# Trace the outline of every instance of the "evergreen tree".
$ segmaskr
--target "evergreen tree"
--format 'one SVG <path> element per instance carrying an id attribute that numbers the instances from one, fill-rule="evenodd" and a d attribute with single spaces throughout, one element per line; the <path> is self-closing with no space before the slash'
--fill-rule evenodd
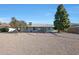
<path id="1" fill-rule="evenodd" d="M 67 30 L 70 26 L 70 22 L 68 16 L 68 14 L 66 10 L 63 5 L 64 4 L 60 4 L 57 9 L 57 11 L 55 15 L 55 19 L 54 24 L 56 30 L 57 28 L 58 32 Z"/>

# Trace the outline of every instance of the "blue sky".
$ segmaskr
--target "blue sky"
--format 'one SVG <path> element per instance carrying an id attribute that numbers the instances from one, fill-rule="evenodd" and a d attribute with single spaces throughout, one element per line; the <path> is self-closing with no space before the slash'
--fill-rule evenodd
<path id="1" fill-rule="evenodd" d="M 10 22 L 11 21 L 11 17 L 15 17 L 19 20 L 23 20 L 27 22 L 28 24 L 28 22 L 32 22 L 34 24 L 38 24 L 36 23 L 43 24 L 53 24 L 55 12 L 56 12 L 56 7 L 57 9 L 58 4 L 14 4 L 16 5 L 10 4 L 3 4 L 1 5 L 0 3 L 0 21 L 3 22 Z M 66 9 L 69 14 L 69 18 L 72 23 L 79 23 L 79 4 L 68 4 L 64 5 Z"/>

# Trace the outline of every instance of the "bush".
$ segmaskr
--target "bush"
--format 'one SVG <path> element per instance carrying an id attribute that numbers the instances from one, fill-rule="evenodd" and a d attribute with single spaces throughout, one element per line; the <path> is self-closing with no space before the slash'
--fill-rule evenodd
<path id="1" fill-rule="evenodd" d="M 57 30 L 57 28 L 55 27 L 52 29 Z"/>
<path id="2" fill-rule="evenodd" d="M 8 32 L 10 30 L 7 28 L 0 28 L 0 32 Z"/>

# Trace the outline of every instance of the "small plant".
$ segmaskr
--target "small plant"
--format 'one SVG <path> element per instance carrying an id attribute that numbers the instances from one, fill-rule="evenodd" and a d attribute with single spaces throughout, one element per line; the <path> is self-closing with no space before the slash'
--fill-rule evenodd
<path id="1" fill-rule="evenodd" d="M 0 32 L 8 32 L 10 30 L 7 28 L 0 28 Z"/>

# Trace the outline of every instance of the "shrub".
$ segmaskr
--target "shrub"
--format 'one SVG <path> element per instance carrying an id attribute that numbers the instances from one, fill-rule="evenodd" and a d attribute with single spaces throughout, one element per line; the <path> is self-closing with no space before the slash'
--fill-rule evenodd
<path id="1" fill-rule="evenodd" d="M 8 32 L 10 30 L 7 28 L 0 28 L 0 32 Z"/>
<path id="2" fill-rule="evenodd" d="M 55 27 L 52 29 L 57 30 L 57 28 Z"/>

